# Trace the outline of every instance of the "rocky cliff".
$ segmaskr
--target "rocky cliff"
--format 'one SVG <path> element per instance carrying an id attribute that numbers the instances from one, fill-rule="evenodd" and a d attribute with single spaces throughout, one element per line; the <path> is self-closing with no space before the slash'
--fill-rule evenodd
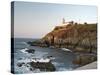
<path id="1" fill-rule="evenodd" d="M 50 32 L 43 37 L 42 39 L 43 43 L 49 44 L 50 46 L 59 47 L 63 47 L 78 51 L 85 51 L 85 50 L 89 52 L 94 52 L 92 51 L 96 52 L 97 46 L 97 24 L 86 24 L 88 23 L 83 24 L 79 24 L 75 23 L 76 24 L 69 24 L 65 25 L 57 26 Z"/>

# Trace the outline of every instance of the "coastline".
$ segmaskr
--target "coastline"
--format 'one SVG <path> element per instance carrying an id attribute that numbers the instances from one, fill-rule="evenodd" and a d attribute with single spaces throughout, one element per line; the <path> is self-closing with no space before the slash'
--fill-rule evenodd
<path id="1" fill-rule="evenodd" d="M 26 63 L 25 64 L 23 62 L 17 64 L 19 66 L 19 68 L 23 67 L 24 65 L 26 65 L 26 68 L 29 68 L 30 69 L 30 71 L 34 71 L 34 67 L 39 68 L 41 69 L 41 72 L 42 70 L 47 70 L 47 71 L 56 71 L 56 69 L 57 68 L 54 63 L 47 63 L 47 64 L 45 64 L 44 62 L 43 63 L 34 63 L 34 62 Z M 67 50 L 67 53 L 72 53 L 73 54 L 73 53 L 75 54 L 76 52 L 73 51 L 73 52 L 71 52 L 69 50 L 71 50 L 71 49 L 65 49 L 65 48 L 62 48 L 60 47 L 60 48 L 57 48 L 53 46 L 48 47 L 47 46 L 45 47 L 44 46 L 42 47 L 42 46 L 40 46 L 37 44 L 37 45 L 35 45 L 35 47 L 39 47 L 41 49 L 40 51 L 45 49 L 45 48 L 47 49 L 48 48 L 48 49 L 51 49 L 52 51 L 50 51 L 51 53 L 55 52 L 54 50 L 56 49 L 56 50 L 58 50 L 57 52 L 61 52 L 62 51 L 62 54 L 61 55 L 62 55 L 62 58 L 64 55 L 63 55 L 63 52 L 65 54 L 66 52 L 65 51 Z M 34 49 L 35 51 L 37 51 L 37 49 L 33 48 L 34 47 L 34 45 L 33 46 L 31 44 L 27 43 L 28 42 L 28 40 L 30 41 L 29 39 L 27 39 L 26 40 L 24 39 L 22 40 L 22 42 L 21 41 L 20 39 L 16 40 L 17 41 L 17 44 L 19 42 L 21 43 L 21 46 L 23 44 L 25 45 L 25 43 L 22 43 L 23 41 L 27 43 L 27 45 L 30 45 L 30 48 L 28 48 L 29 50 L 26 49 L 26 47 L 25 47 L 25 50 L 24 50 L 26 53 L 29 53 L 31 55 L 33 53 L 34 54 L 33 50 L 32 50 L 32 52 L 30 52 L 31 47 L 32 49 Z M 89 57 L 86 57 L 86 59 L 85 58 L 83 59 L 83 56 L 81 56 L 81 59 L 84 60 L 84 59 L 87 60 L 87 58 L 89 58 L 90 56 Z M 75 67 L 75 68 L 73 67 L 73 70 L 75 70 L 77 68 L 81 66 Z M 31 66 L 31 68 L 28 67 L 27 66 L 26 64 L 27 64 Z M 19 61 L 21 61 L 22 60 L 22 58 L 21 59 L 19 58 Z M 38 64 L 38 67 L 35 66 L 36 64 Z M 73 60 L 70 62 L 73 63 L 74 65 Z M 20 50 L 21 52 L 24 53 L 24 52 L 22 52 L 22 50 Z M 55 57 L 55 55 L 54 56 L 52 55 L 51 56 Z M 31 40 L 31 41 L 34 41 L 34 40 Z M 44 49 L 41 49 L 41 48 L 44 48 Z M 46 65 L 49 65 L 49 66 L 46 66 Z M 63 51 L 62 49 L 64 49 Z M 79 55 L 80 53 L 78 53 Z M 58 55 L 57 57 L 59 57 Z M 80 60 L 78 60 L 79 62 Z M 81 65 L 82 67 L 83 65 Z M 45 65 L 46 67 L 44 67 Z M 83 54 L 83 51 L 82 54 Z M 47 68 L 50 67 L 50 68 Z M 58 54 L 59 55 L 59 53 Z M 69 57 L 69 58 L 71 58 Z M 89 61 L 91 61 L 89 60 Z M 30 63 L 32 63 L 30 64 Z M 30 53 L 31 53 L 31 54 Z M 67 55 L 67 54 L 66 54 Z M 80 57 L 80 56 L 79 56 Z M 65 58 L 65 57 L 64 58 Z M 66 57 L 67 58 L 67 57 Z M 92 58 L 91 58 L 92 59 Z M 94 59 L 94 58 L 93 58 Z M 75 59 L 76 60 L 76 59 Z M 89 62 L 90 63 L 90 62 Z M 87 63 L 88 64 L 88 63 Z M 76 64 L 75 64 L 76 65 Z M 78 64 L 79 65 L 79 64 Z M 85 64 L 86 65 L 86 64 Z M 41 66 L 42 66 L 42 67 Z M 55 67 L 56 67 L 56 68 Z"/>
<path id="2" fill-rule="evenodd" d="M 52 45 L 48 47 L 49 46 L 43 46 L 45 45 L 41 46 L 42 43 L 39 43 L 35 44 L 35 42 L 26 42 L 31 46 L 37 46 L 41 47 L 54 48 L 52 49 L 56 48 L 54 49 L 59 49 L 63 51 L 71 52 L 75 54 L 76 54 L 76 58 L 71 62 L 74 64 L 80 65 L 79 66 L 79 67 L 89 64 L 95 61 L 97 61 L 97 56 L 95 52 L 90 52 L 92 53 L 85 51 L 77 51 L 76 49 L 76 51 L 72 49 L 69 49 L 65 47 L 58 47 L 52 46 Z"/>

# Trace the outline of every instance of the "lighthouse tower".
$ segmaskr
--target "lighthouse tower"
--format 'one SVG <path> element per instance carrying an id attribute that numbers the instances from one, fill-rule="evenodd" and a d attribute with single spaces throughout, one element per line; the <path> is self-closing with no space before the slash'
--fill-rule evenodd
<path id="1" fill-rule="evenodd" d="M 62 21 L 62 24 L 65 24 L 65 19 L 63 17 Z"/>

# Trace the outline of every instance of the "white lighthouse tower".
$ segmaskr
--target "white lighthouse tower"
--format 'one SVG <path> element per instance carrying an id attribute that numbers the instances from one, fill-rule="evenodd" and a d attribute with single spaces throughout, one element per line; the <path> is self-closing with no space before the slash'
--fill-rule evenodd
<path id="1" fill-rule="evenodd" d="M 65 19 L 63 17 L 62 21 L 62 24 L 65 24 Z"/>

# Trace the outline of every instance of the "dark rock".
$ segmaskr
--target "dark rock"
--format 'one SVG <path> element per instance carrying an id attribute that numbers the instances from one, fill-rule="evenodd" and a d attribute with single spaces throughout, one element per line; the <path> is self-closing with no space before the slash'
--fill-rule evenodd
<path id="1" fill-rule="evenodd" d="M 26 50 L 26 52 L 30 53 L 34 53 L 36 51 L 33 49 L 28 49 L 30 50 Z"/>
<path id="2" fill-rule="evenodd" d="M 79 64 L 77 65 L 82 66 L 88 64 L 97 60 L 97 56 L 96 55 L 88 54 L 79 54 L 81 55 L 77 55 L 76 59 L 73 60 L 74 65 L 75 64 Z"/>
<path id="3" fill-rule="evenodd" d="M 18 67 L 22 67 L 22 64 L 20 63 L 17 64 Z"/>
<path id="4" fill-rule="evenodd" d="M 30 67 L 30 71 L 33 71 L 32 67 L 31 69 Z"/>
<path id="5" fill-rule="evenodd" d="M 22 58 L 19 58 L 19 60 L 22 60 Z"/>
<path id="6" fill-rule="evenodd" d="M 54 66 L 51 62 L 46 63 L 42 62 L 36 62 L 38 63 L 32 62 L 28 63 L 32 66 L 31 67 L 38 69 L 40 69 L 40 71 L 55 71 L 56 70 Z"/>
<path id="7" fill-rule="evenodd" d="M 54 57 L 52 56 L 46 56 L 49 57 Z"/>
<path id="8" fill-rule="evenodd" d="M 25 64 L 23 61 L 21 64 Z"/>
<path id="9" fill-rule="evenodd" d="M 18 63 L 17 65 L 18 67 L 22 67 L 22 65 L 26 63 L 23 62 L 22 63 Z"/>
<path id="10" fill-rule="evenodd" d="M 29 65 L 26 65 L 26 67 L 29 67 Z"/>

